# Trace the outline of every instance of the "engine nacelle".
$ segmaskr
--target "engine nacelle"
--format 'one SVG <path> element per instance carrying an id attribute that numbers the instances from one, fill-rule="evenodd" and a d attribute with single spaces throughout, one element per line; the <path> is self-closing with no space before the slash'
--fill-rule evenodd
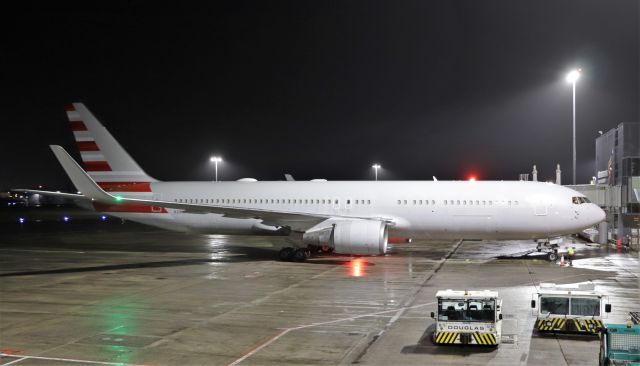
<path id="1" fill-rule="evenodd" d="M 303 235 L 303 240 L 306 244 L 317 245 L 328 245 L 333 248 L 335 253 L 350 254 L 355 254 L 378 255 L 383 254 L 387 251 L 388 237 L 388 232 L 387 225 L 383 222 L 372 220 L 337 220 L 332 223 L 332 226 L 310 231 Z"/>

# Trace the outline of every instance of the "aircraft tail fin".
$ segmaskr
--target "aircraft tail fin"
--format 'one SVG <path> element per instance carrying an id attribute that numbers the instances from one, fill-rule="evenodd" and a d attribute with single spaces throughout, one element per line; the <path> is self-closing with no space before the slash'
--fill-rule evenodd
<path id="1" fill-rule="evenodd" d="M 72 103 L 64 106 L 85 168 L 89 176 L 103 188 L 118 187 L 145 184 L 157 181 L 145 173 L 136 162 L 89 110 L 83 103 Z"/>

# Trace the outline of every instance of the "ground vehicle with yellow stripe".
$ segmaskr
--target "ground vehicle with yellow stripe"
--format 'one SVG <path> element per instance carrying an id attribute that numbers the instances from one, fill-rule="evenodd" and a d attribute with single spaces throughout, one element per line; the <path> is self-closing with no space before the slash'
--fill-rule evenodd
<path id="1" fill-rule="evenodd" d="M 498 296 L 498 292 L 486 290 L 482 291 L 441 290 L 436 293 L 438 306 L 437 311 L 430 314 L 436 321 L 436 326 L 433 336 L 434 344 L 452 344 L 498 346 L 501 340 L 502 320 L 502 301 Z"/>
<path id="2" fill-rule="evenodd" d="M 605 304 L 606 297 L 595 291 L 593 284 L 567 285 L 561 286 L 549 283 L 544 283 L 539 286 L 537 298 L 531 301 L 531 307 L 535 310 L 537 305 L 535 329 L 542 333 L 577 333 L 597 335 L 603 326 L 602 315 L 611 311 L 611 304 Z"/>

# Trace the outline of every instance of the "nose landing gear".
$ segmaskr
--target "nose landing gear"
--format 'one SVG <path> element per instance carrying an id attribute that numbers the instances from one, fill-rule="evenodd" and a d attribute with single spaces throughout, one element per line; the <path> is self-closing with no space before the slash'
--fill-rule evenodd
<path id="1" fill-rule="evenodd" d="M 537 241 L 537 246 L 536 251 L 540 252 L 544 251 L 547 252 L 546 257 L 551 262 L 555 262 L 559 259 L 558 250 L 559 246 L 559 242 L 555 240 L 551 241 L 547 240 Z"/>

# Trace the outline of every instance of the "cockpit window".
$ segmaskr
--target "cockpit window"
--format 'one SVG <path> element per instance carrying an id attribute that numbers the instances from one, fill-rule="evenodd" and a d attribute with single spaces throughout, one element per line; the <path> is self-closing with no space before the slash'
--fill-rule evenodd
<path id="1" fill-rule="evenodd" d="M 584 197 L 572 197 L 572 200 L 573 204 L 580 204 L 587 203 L 591 203 L 591 202 L 588 198 Z"/>

